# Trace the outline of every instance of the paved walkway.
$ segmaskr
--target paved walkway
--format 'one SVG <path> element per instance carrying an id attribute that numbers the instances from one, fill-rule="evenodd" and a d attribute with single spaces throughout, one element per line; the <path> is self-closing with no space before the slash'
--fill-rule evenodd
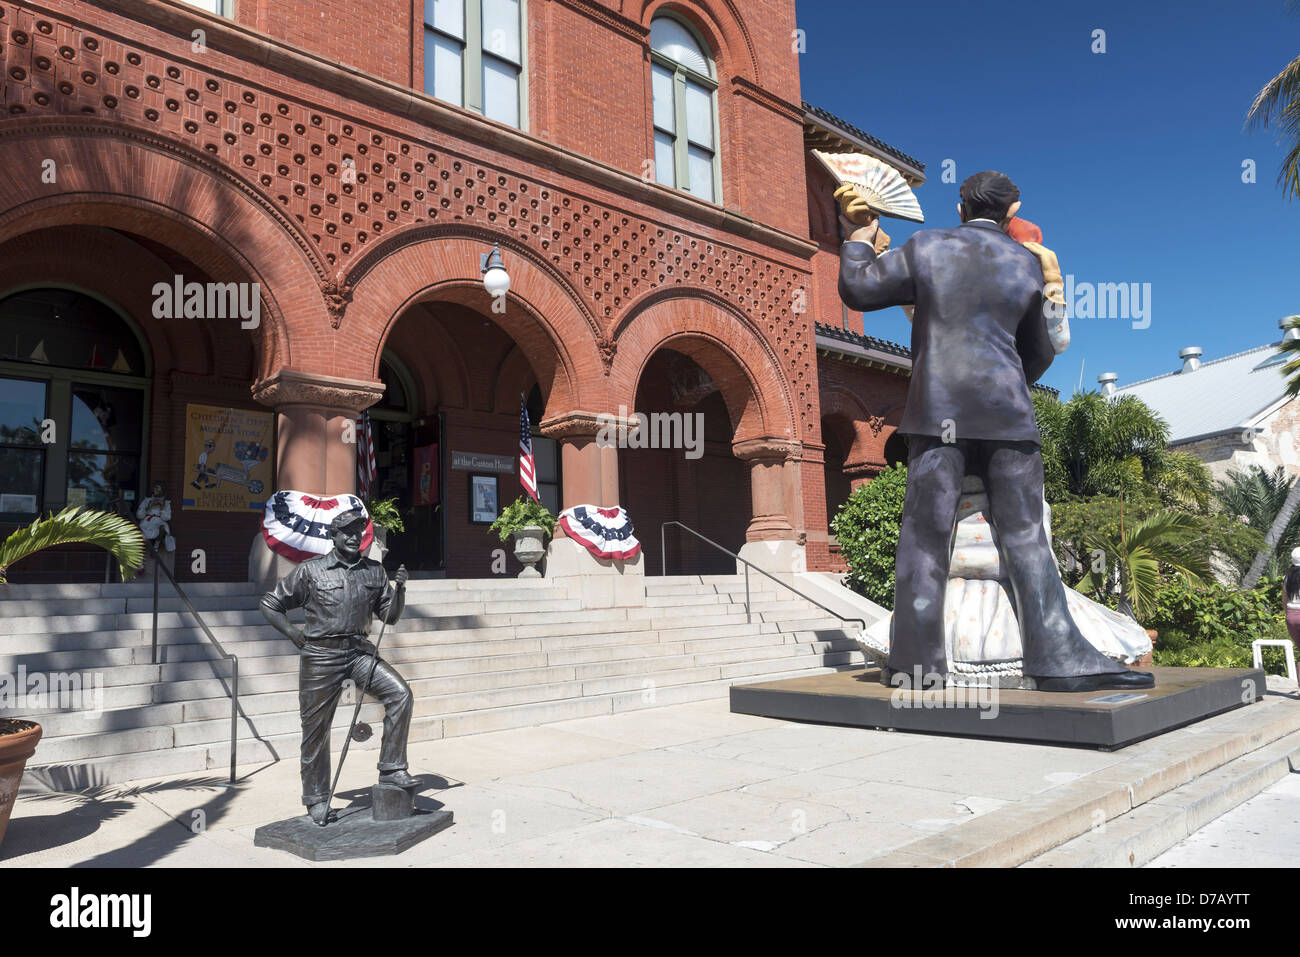
<path id="1" fill-rule="evenodd" d="M 979 818 L 1016 820 L 1095 782 L 1142 772 L 1172 747 L 1193 747 L 1215 727 L 1189 728 L 1115 752 L 810 725 L 729 713 L 725 698 L 411 745 L 411 771 L 428 783 L 421 805 L 453 809 L 456 825 L 398 857 L 309 866 L 830 866 L 855 864 L 956 829 L 975 836 L 986 828 L 961 828 Z M 0 855 L 7 866 L 304 866 L 298 857 L 252 845 L 255 827 L 298 813 L 298 763 L 292 759 L 246 771 L 237 789 L 222 788 L 219 776 L 178 776 L 75 794 L 36 792 L 28 775 Z M 341 803 L 365 798 L 374 779 L 374 750 L 351 755 L 340 786 Z M 1213 723 L 1259 721 L 1265 714 L 1249 709 L 1209 720 Z"/>
<path id="2" fill-rule="evenodd" d="M 411 745 L 411 772 L 430 784 L 422 799 L 426 807 L 438 802 L 455 812 L 455 826 L 396 858 L 372 859 L 373 864 L 464 866 L 542 865 L 819 866 L 852 864 L 1120 761 L 1118 754 L 791 723 L 731 713 L 722 699 Z M 248 774 L 237 789 L 223 789 L 213 777 L 184 776 L 103 788 L 89 795 L 25 793 L 17 802 L 0 857 L 9 866 L 296 866 L 306 863 L 288 854 L 252 846 L 255 827 L 295 813 L 299 787 L 297 762 L 284 760 Z M 352 754 L 339 787 L 344 802 L 364 796 L 374 777 L 373 751 Z"/>
<path id="3" fill-rule="evenodd" d="M 1212 867 L 1300 867 L 1300 774 L 1293 773 L 1193 834 L 1150 862 L 1145 866 L 1163 868 Z"/>

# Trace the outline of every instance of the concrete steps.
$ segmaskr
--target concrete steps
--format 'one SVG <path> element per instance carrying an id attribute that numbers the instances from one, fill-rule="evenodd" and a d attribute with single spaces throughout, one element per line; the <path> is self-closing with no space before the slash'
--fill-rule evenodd
<path id="1" fill-rule="evenodd" d="M 862 654 L 839 620 L 774 585 L 752 580 L 747 612 L 743 577 L 684 576 L 646 581 L 644 603 L 622 608 L 583 609 L 580 600 L 549 581 L 453 580 L 409 582 L 404 619 L 384 635 L 382 652 L 405 676 L 416 697 L 410 740 L 446 737 L 724 696 L 731 684 L 860 666 Z M 229 761 L 229 669 L 174 596 L 159 605 L 157 664 L 152 662 L 152 584 L 18 586 L 0 594 L 0 674 L 38 673 L 82 684 L 90 699 L 21 706 L 0 714 L 39 719 L 45 733 L 31 771 L 57 788 L 114 783 L 155 775 L 227 769 Z M 295 757 L 299 739 L 297 648 L 264 623 L 252 585 L 193 585 L 185 588 L 219 642 L 240 659 L 239 764 Z M 337 745 L 351 718 L 352 708 L 342 702 L 334 719 Z M 374 726 L 382 722 L 382 707 L 369 699 L 360 712 Z M 378 747 L 378 736 L 358 747 Z"/>

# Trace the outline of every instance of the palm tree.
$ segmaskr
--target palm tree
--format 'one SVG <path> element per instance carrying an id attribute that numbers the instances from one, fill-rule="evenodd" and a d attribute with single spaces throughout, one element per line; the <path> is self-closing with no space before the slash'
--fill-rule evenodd
<path id="1" fill-rule="evenodd" d="M 1278 175 L 1278 184 L 1290 198 L 1300 198 L 1300 56 L 1290 62 L 1260 90 L 1248 111 L 1247 126 L 1264 130 L 1274 123 L 1280 139 L 1288 151 Z M 1300 12 L 1300 0 L 1288 0 L 1287 5 L 1293 12 Z"/>
<path id="2" fill-rule="evenodd" d="M 1195 537 L 1201 527 L 1195 516 L 1173 511 L 1162 511 L 1133 524 L 1126 524 L 1122 518 L 1115 534 L 1098 534 L 1088 539 L 1087 547 L 1101 559 L 1075 587 L 1080 592 L 1120 593 L 1120 610 L 1137 620 L 1146 617 L 1155 607 L 1163 570 L 1193 586 L 1202 585 L 1212 574 L 1205 552 L 1196 546 Z"/>
<path id="3" fill-rule="evenodd" d="M 1271 472 L 1259 466 L 1253 466 L 1245 471 L 1233 471 L 1215 487 L 1215 499 L 1223 512 L 1262 532 L 1270 532 L 1273 524 L 1282 512 L 1289 495 L 1296 483 L 1281 465 Z M 1300 511 L 1293 510 L 1272 550 L 1264 553 L 1268 555 L 1262 571 L 1266 576 L 1275 577 L 1284 573 L 1289 565 L 1288 556 L 1291 549 L 1300 544 Z M 1244 577 L 1245 568 L 1237 568 L 1238 572 Z"/>
<path id="4" fill-rule="evenodd" d="M 1257 553 L 1254 563 L 1243 578 L 1241 587 L 1245 589 L 1254 588 L 1285 532 L 1300 509 L 1300 482 L 1293 484 L 1267 533 L 1264 547 Z M 1282 367 L 1282 372 L 1287 378 L 1286 393 L 1292 397 L 1300 396 L 1300 337 L 1289 338 L 1285 338 L 1276 346 L 1279 354 L 1292 357 Z M 1284 321 L 1284 329 L 1300 328 L 1300 316 L 1289 316 Z"/>
<path id="5" fill-rule="evenodd" d="M 1211 499 L 1211 478 L 1207 468 L 1191 454 L 1168 450 L 1169 426 L 1157 413 L 1135 396 L 1106 397 L 1096 391 L 1078 392 L 1066 403 L 1038 392 L 1033 396 L 1042 442 L 1046 496 L 1051 503 L 1073 496 L 1109 495 L 1125 499 L 1154 491 L 1166 506 L 1205 510 Z"/>
<path id="6" fill-rule="evenodd" d="M 50 515 L 12 533 L 0 546 L 0 584 L 6 584 L 9 566 L 45 548 L 66 543 L 84 543 L 94 545 L 109 551 L 117 560 L 122 579 L 126 581 L 143 564 L 144 540 L 140 529 L 129 521 L 111 513 L 70 506 L 55 515 Z"/>

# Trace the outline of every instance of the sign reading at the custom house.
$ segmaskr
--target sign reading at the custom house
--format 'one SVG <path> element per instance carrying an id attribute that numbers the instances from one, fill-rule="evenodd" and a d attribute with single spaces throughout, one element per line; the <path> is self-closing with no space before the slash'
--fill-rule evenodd
<path id="1" fill-rule="evenodd" d="M 451 451 L 451 466 L 453 470 L 494 472 L 507 474 L 514 473 L 516 466 L 515 457 L 478 453 Z"/>

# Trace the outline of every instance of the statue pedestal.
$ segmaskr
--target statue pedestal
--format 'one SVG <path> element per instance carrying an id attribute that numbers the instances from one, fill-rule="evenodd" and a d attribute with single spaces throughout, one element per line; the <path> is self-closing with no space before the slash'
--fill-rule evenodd
<path id="1" fill-rule="evenodd" d="M 1068 693 L 951 686 L 929 691 L 907 691 L 881 685 L 879 669 L 872 667 L 730 687 L 730 712 L 805 722 L 997 739 L 1090 746 L 1110 751 L 1211 716 L 1258 702 L 1267 689 L 1262 669 L 1155 667 L 1156 686 L 1133 692 L 1100 691 Z"/>
<path id="2" fill-rule="evenodd" d="M 375 785 L 372 789 L 372 806 L 356 805 L 337 810 L 334 819 L 324 826 L 317 825 L 307 814 L 259 827 L 255 833 L 255 846 L 274 848 L 314 861 L 344 860 L 355 858 L 397 855 L 452 825 L 453 813 L 447 809 L 427 810 L 413 808 L 413 790 L 386 785 Z"/>

